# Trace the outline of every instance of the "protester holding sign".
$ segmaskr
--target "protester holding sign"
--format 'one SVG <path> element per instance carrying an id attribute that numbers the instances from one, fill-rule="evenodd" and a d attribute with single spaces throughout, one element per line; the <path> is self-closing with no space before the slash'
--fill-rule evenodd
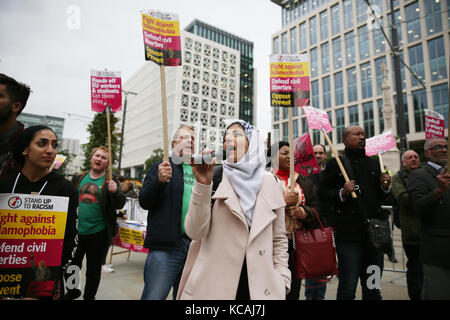
<path id="1" fill-rule="evenodd" d="M 126 201 L 119 184 L 112 180 L 107 180 L 106 175 L 109 163 L 109 150 L 103 146 L 93 149 L 90 157 L 91 169 L 73 177 L 72 182 L 76 185 L 76 189 L 79 195 L 79 245 L 75 255 L 74 263 L 81 269 L 83 260 L 85 255 L 87 264 L 86 273 L 86 282 L 83 297 L 86 300 L 91 300 L 95 298 L 101 277 L 101 269 L 108 247 L 111 242 L 116 229 L 116 210 L 122 209 Z M 71 289 L 66 296 L 66 299 L 71 300 L 78 298 L 81 294 L 80 289 Z"/>
<path id="2" fill-rule="evenodd" d="M 366 156 L 365 152 L 366 138 L 364 130 L 356 125 L 343 130 L 343 140 L 345 147 L 345 153 L 340 158 L 351 181 L 346 182 L 335 158 L 327 162 L 327 167 L 320 181 L 319 196 L 324 203 L 321 208 L 328 208 L 328 215 L 335 217 L 336 245 L 338 258 L 339 280 L 337 299 L 354 299 L 358 280 L 361 279 L 362 293 L 363 299 L 381 299 L 380 287 L 374 286 L 368 286 L 367 281 L 374 271 L 367 270 L 369 266 L 376 266 L 376 275 L 380 279 L 383 268 L 383 251 L 374 249 L 368 239 L 367 219 L 376 218 L 383 220 L 387 219 L 381 208 L 381 203 L 389 193 L 391 178 L 387 173 L 381 173 L 378 161 Z M 350 196 L 351 192 L 357 193 L 357 199 Z"/>
<path id="3" fill-rule="evenodd" d="M 271 159 L 271 172 L 278 177 L 282 183 L 283 189 L 284 199 L 286 203 L 285 214 L 286 234 L 288 239 L 289 268 L 294 275 L 294 264 L 292 260 L 293 243 L 292 232 L 303 227 L 314 228 L 319 226 L 312 210 L 317 208 L 317 200 L 315 187 L 310 179 L 303 175 L 295 174 L 295 191 L 290 191 L 290 186 L 289 175 L 290 171 L 289 142 L 281 141 L 272 145 L 268 152 L 267 156 Z M 287 300 L 299 300 L 301 283 L 301 280 L 293 276 L 291 286 L 291 291 L 286 297 Z"/>
<path id="4" fill-rule="evenodd" d="M 18 174 L 11 175 L 5 179 L 0 180 L 0 193 L 25 194 L 32 194 L 65 197 L 69 197 L 66 222 L 62 227 L 56 223 L 55 233 L 60 232 L 59 228 L 65 229 L 61 260 L 51 266 L 51 280 L 56 281 L 50 296 L 44 296 L 40 294 L 38 288 L 28 295 L 29 290 L 19 293 L 19 297 L 36 296 L 52 299 L 60 299 L 64 296 L 63 273 L 72 262 L 74 252 L 77 246 L 77 215 L 78 199 L 75 187 L 61 176 L 53 172 L 50 172 L 50 168 L 56 156 L 58 140 L 53 130 L 45 126 L 40 125 L 27 128 L 18 135 L 13 151 L 14 160 L 21 165 L 22 169 Z M 37 261 L 41 269 L 46 265 L 41 259 L 43 255 L 50 256 L 57 256 L 58 252 L 43 252 L 44 248 L 51 247 L 44 241 L 36 241 L 36 253 L 32 250 L 27 267 L 32 267 Z M 41 220 L 39 214 L 35 214 L 35 221 Z M 34 257 L 38 252 L 40 256 L 39 260 L 34 260 Z M 35 208 L 40 209 L 45 205 L 41 204 Z M 46 209 L 52 209 L 47 204 Z M 37 276 L 39 270 L 35 270 Z M 48 279 L 48 273 L 44 279 Z M 0 239 L 4 238 L 1 234 Z"/>

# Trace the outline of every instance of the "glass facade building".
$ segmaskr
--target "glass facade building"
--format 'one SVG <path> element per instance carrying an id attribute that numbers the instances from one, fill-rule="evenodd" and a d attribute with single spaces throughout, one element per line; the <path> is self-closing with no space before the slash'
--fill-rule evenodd
<path id="1" fill-rule="evenodd" d="M 400 57 L 412 72 L 401 63 L 400 70 L 408 141 L 411 147 L 421 146 L 424 139 L 424 109 L 432 109 L 442 114 L 446 120 L 446 128 L 448 128 L 448 106 L 450 43 L 450 0 L 394 0 L 394 9 L 390 9 L 390 0 L 370 0 L 371 9 L 365 0 L 270 0 L 281 7 L 281 16 L 282 28 L 272 35 L 272 54 L 281 54 L 282 34 L 296 28 L 297 42 L 292 37 L 289 42 L 290 46 L 283 49 L 289 53 L 299 53 L 309 55 L 311 63 L 311 105 L 324 110 L 329 114 L 333 127 L 332 140 L 340 151 L 344 148 L 340 135 L 343 128 L 352 125 L 358 125 L 365 129 L 368 137 L 380 134 L 385 128 L 382 112 L 383 100 L 382 84 L 383 78 L 382 65 L 388 70 L 388 78 L 392 99 L 389 104 L 396 109 L 396 95 L 394 67 L 391 49 L 383 34 L 381 26 L 391 42 L 391 12 L 394 12 L 400 49 Z M 280 111 L 273 107 L 273 128 L 283 126 L 285 120 L 277 115 Z M 325 142 L 323 137 L 312 132 L 313 143 Z M 300 120 L 298 132 L 304 132 L 303 124 Z M 304 117 L 304 113 L 300 111 L 295 119 Z M 394 122 L 393 133 L 398 129 Z M 274 140 L 278 139 L 275 131 Z"/>
<path id="2" fill-rule="evenodd" d="M 40 125 L 45 125 L 51 128 L 56 134 L 59 142 L 58 146 L 58 150 L 60 150 L 63 142 L 63 136 L 65 119 L 57 117 L 45 115 L 41 115 L 26 113 L 22 112 L 18 117 L 17 120 L 24 124 L 24 127 L 27 128 L 31 126 Z"/>
<path id="3" fill-rule="evenodd" d="M 255 83 L 254 79 L 253 58 L 253 42 L 244 39 L 198 20 L 193 20 L 185 29 L 185 30 L 196 35 L 234 49 L 240 51 L 240 84 L 239 118 L 252 124 L 256 124 L 255 104 L 254 95 L 254 87 Z M 283 39 L 278 50 L 287 50 L 287 48 L 294 48 L 297 50 L 297 40 L 298 34 L 296 26 L 293 30 L 286 30 L 282 36 Z M 289 37 L 296 42 L 289 41 Z"/>

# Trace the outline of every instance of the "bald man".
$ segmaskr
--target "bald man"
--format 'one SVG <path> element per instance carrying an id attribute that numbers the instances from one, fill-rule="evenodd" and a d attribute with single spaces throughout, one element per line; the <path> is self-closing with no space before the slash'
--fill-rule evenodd
<path id="1" fill-rule="evenodd" d="M 420 159 L 418 154 L 413 150 L 407 150 L 402 156 L 402 168 L 393 176 L 391 189 L 394 197 L 398 203 L 403 247 L 407 258 L 407 281 L 408 293 L 411 300 L 420 300 L 423 281 L 423 274 L 422 265 L 419 259 L 420 245 L 420 232 L 421 228 L 420 219 L 411 206 L 411 202 L 408 194 L 407 185 L 410 173 L 420 167 Z"/>

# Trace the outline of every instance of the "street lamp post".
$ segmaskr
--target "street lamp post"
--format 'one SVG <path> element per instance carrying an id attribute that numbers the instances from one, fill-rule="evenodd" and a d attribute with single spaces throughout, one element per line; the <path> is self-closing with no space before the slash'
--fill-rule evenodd
<path id="1" fill-rule="evenodd" d="M 138 94 L 130 91 L 122 90 L 122 91 L 125 95 L 125 100 L 124 104 L 122 121 L 121 136 L 120 143 L 119 160 L 118 169 L 120 175 L 121 165 L 122 153 L 124 137 L 124 131 L 125 121 L 127 102 L 128 94 L 136 95 Z"/>

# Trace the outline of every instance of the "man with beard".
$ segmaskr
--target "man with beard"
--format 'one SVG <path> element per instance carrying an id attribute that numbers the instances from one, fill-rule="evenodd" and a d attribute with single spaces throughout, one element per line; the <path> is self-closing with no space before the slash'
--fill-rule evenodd
<path id="1" fill-rule="evenodd" d="M 25 125 L 15 120 L 24 108 L 30 94 L 30 89 L 27 85 L 20 83 L 4 74 L 0 74 L 0 178 L 5 177 L 9 174 L 12 174 L 19 171 L 19 166 L 12 157 L 11 148 L 18 134 L 23 131 Z"/>
<path id="2" fill-rule="evenodd" d="M 387 219 L 387 215 L 382 211 L 381 204 L 385 197 L 389 194 L 391 178 L 388 173 L 382 173 L 377 159 L 367 157 L 365 153 L 365 146 L 366 136 L 364 130 L 357 126 L 351 126 L 343 130 L 343 140 L 345 147 L 344 155 L 340 157 L 350 179 L 347 183 L 340 170 L 335 157 L 327 162 L 327 166 L 320 180 L 319 197 L 325 204 L 321 208 L 328 208 L 328 215 L 334 216 L 334 223 L 336 234 L 336 246 L 338 259 L 339 279 L 337 294 L 337 300 L 354 299 L 359 278 L 361 282 L 362 299 L 381 300 L 380 288 L 376 285 L 368 285 L 369 277 L 379 277 L 375 283 L 381 283 L 381 274 L 383 269 L 384 255 L 383 251 L 370 246 L 367 240 L 366 220 L 372 218 Z M 358 195 L 355 200 L 351 195 L 352 191 Z M 375 266 L 375 274 L 371 270 Z"/>
<path id="3" fill-rule="evenodd" d="M 422 263 L 424 278 L 422 293 L 422 299 L 441 300 L 446 300 L 450 299 L 450 189 L 450 175 L 448 172 L 448 145 L 447 140 L 441 137 L 435 137 L 426 141 L 424 147 L 425 155 L 428 160 L 421 168 L 414 171 L 410 174 L 408 185 L 408 191 L 412 202 L 412 206 L 420 217 L 421 221 L 420 250 L 420 260 Z"/>

